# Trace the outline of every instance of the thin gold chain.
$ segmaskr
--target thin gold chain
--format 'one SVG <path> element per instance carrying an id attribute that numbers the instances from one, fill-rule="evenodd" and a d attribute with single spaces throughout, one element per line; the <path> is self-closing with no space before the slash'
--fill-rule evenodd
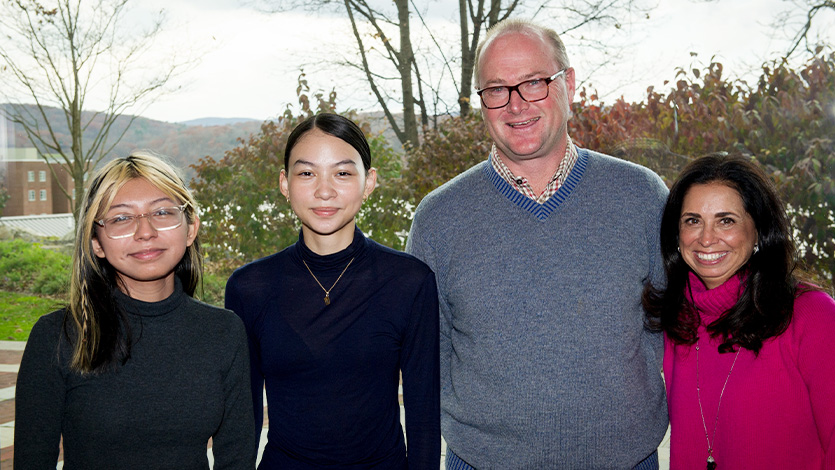
<path id="1" fill-rule="evenodd" d="M 320 287 L 325 293 L 324 301 L 326 306 L 330 304 L 329 293 L 336 285 L 352 263 L 355 258 L 352 258 L 340 274 L 339 276 L 333 284 L 330 289 L 325 289 L 324 287 L 315 275 L 304 260 L 302 260 L 305 266 L 311 275 Z"/>

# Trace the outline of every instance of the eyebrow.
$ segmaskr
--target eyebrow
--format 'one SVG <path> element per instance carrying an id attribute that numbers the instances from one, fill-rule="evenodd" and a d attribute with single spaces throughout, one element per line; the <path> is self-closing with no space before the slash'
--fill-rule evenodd
<path id="1" fill-rule="evenodd" d="M 519 83 L 520 83 L 536 78 L 545 78 L 551 75 L 543 71 L 537 71 L 522 76 Z M 509 86 L 506 84 L 501 84 L 505 81 L 495 78 L 487 81 L 482 89 L 484 89 L 493 86 Z"/>
<path id="2" fill-rule="evenodd" d="M 718 218 L 730 216 L 736 216 L 738 217 L 739 215 L 733 212 L 720 212 L 715 214 L 714 213 L 714 217 Z M 682 212 L 681 217 L 689 216 L 702 217 L 703 217 L 701 214 L 694 212 Z"/>
<path id="3" fill-rule="evenodd" d="M 123 203 L 111 205 L 108 211 L 118 208 L 135 208 L 138 206 L 130 203 Z M 175 201 L 168 197 L 161 197 L 150 202 L 149 205 L 153 205 L 157 204 L 161 202 L 166 202 L 175 203 Z"/>
<path id="4" fill-rule="evenodd" d="M 332 167 L 336 167 L 344 165 L 350 165 L 357 166 L 355 161 L 348 159 L 343 160 L 333 164 Z M 305 165 L 315 167 L 319 166 L 312 162 L 304 160 L 298 160 L 293 163 L 294 167 L 298 165 Z"/>

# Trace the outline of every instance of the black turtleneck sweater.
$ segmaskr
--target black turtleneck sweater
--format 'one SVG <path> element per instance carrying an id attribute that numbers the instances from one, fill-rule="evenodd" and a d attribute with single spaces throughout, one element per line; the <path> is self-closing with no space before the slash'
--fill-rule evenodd
<path id="1" fill-rule="evenodd" d="M 32 330 L 22 358 L 17 380 L 14 455 L 14 469 L 54 469 L 58 460 L 59 442 L 63 436 L 64 469 L 208 469 L 207 444 L 212 437 L 215 469 L 253 469 L 255 464 L 254 437 L 251 431 L 252 405 L 248 391 L 248 355 L 244 328 L 238 318 L 231 312 L 204 304 L 185 294 L 178 279 L 174 293 L 163 301 L 151 303 L 135 300 L 115 290 L 116 301 L 128 314 L 134 340 L 129 361 L 116 372 L 82 376 L 69 370 L 70 347 L 62 328 L 65 311 L 61 310 L 41 317 Z"/>
<path id="2" fill-rule="evenodd" d="M 227 282 L 225 306 L 243 318 L 249 339 L 256 434 L 261 430 L 263 419 L 263 389 L 266 384 L 269 421 L 268 442 L 258 469 L 438 469 L 440 456 L 438 299 L 434 274 L 424 263 L 409 255 L 385 247 L 367 238 L 357 229 L 350 247 L 328 256 L 319 256 L 306 247 L 303 237 L 287 249 L 239 268 Z M 398 387 L 401 372 L 402 376 L 408 455 L 399 418 Z M 324 292 L 305 266 L 303 260 L 325 288 L 331 287 L 347 265 L 351 264 L 330 292 L 330 305 L 325 305 Z"/>

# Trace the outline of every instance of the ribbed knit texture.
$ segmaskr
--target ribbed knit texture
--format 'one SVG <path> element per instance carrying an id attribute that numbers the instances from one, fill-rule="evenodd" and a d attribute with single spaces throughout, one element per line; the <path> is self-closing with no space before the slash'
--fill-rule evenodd
<path id="1" fill-rule="evenodd" d="M 135 340 L 129 361 L 117 372 L 82 376 L 68 369 L 71 350 L 61 327 L 65 313 L 61 310 L 41 317 L 33 328 L 24 352 L 17 380 L 14 457 L 16 470 L 55 468 L 63 435 L 64 470 L 158 469 L 187 470 L 208 469 L 207 446 L 209 439 L 213 440 L 214 469 L 252 469 L 255 463 L 254 436 L 251 431 L 252 404 L 249 398 L 248 355 L 245 333 L 241 321 L 231 312 L 201 303 L 186 295 L 177 279 L 174 293 L 164 301 L 150 303 L 132 299 L 115 290 L 116 301 L 128 312 Z"/>
<path id="2" fill-rule="evenodd" d="M 479 469 L 604 469 L 631 468 L 654 452 L 666 431 L 667 419 L 661 370 L 662 337 L 644 330 L 640 294 L 646 281 L 664 282 L 658 243 L 660 215 L 668 191 L 658 176 L 642 167 L 580 148 L 580 156 L 566 183 L 545 204 L 539 205 L 510 188 L 485 160 L 428 195 L 417 209 L 407 248 L 436 271 L 440 293 L 441 337 L 442 430 L 448 446 L 467 463 Z"/>
<path id="3" fill-rule="evenodd" d="M 340 252 L 324 256 L 316 254 L 305 245 L 304 238 L 279 253 L 248 264 L 236 271 L 227 283 L 226 305 L 242 317 L 247 329 L 252 358 L 251 392 L 255 405 L 255 433 L 261 432 L 263 420 L 263 392 L 266 385 L 269 425 L 268 440 L 259 468 L 280 470 L 317 469 L 438 470 L 440 456 L 438 332 L 438 310 L 434 275 L 425 264 L 409 255 L 378 245 L 356 228 L 352 245 Z M 324 305 L 324 293 L 305 267 L 304 260 L 325 288 L 330 288 L 348 264 L 352 263 L 330 293 L 331 305 Z M 400 422 L 398 387 L 401 372 L 406 420 L 407 448 Z"/>
<path id="4" fill-rule="evenodd" d="M 721 338 L 710 339 L 704 328 L 734 305 L 740 292 L 740 279 L 737 275 L 710 291 L 692 272 L 689 280 L 693 303 L 699 310 L 702 324 L 699 329 L 701 344 L 699 354 L 699 385 L 705 423 L 703 424 L 696 393 L 696 361 L 695 346 L 675 346 L 669 339 L 665 344 L 664 370 L 667 386 L 671 425 L 671 469 L 702 469 L 706 467 L 707 451 L 705 425 L 714 447 L 713 455 L 719 469 L 781 469 L 804 470 L 835 469 L 835 302 L 823 292 L 807 292 L 795 299 L 793 319 L 787 331 L 779 336 L 765 341 L 758 357 L 745 348 L 741 351 L 728 381 L 721 403 L 714 437 L 714 430 L 720 393 L 736 353 L 718 354 Z"/>

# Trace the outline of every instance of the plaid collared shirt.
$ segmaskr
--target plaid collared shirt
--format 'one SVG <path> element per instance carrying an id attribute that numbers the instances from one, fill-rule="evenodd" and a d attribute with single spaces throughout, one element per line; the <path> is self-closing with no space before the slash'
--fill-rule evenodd
<path id="1" fill-rule="evenodd" d="M 490 161 L 495 171 L 512 187 L 517 191 L 536 202 L 542 204 L 555 194 L 567 177 L 577 161 L 578 153 L 570 137 L 567 135 L 566 153 L 555 173 L 541 194 L 537 195 L 535 194 L 526 177 L 514 175 L 506 165 L 498 154 L 494 143 L 490 153 Z"/>

